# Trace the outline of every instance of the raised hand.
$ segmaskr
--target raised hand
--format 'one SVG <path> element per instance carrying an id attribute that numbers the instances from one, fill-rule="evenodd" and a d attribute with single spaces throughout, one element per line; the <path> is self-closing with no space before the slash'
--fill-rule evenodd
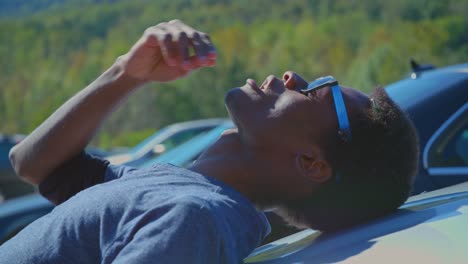
<path id="1" fill-rule="evenodd" d="M 161 23 L 155 26 L 147 28 L 143 35 L 133 46 L 128 53 L 118 58 L 122 65 L 125 73 L 134 78 L 144 81 L 151 81 L 166 82 L 180 78 L 197 69 L 203 67 L 215 65 L 217 54 L 214 46 L 207 34 L 196 30 L 186 25 L 177 19 L 166 23 Z"/>

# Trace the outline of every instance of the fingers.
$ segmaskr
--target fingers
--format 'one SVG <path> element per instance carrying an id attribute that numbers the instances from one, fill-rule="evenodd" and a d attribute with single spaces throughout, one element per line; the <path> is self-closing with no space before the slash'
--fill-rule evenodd
<path id="1" fill-rule="evenodd" d="M 182 31 L 187 32 L 189 38 L 190 44 L 194 51 L 195 56 L 191 56 L 191 61 L 200 64 L 200 66 L 206 66 L 211 64 L 215 60 L 217 56 L 215 48 L 208 34 L 198 31 L 183 23 L 177 20 L 173 20 L 172 23 Z"/>
<path id="2" fill-rule="evenodd" d="M 194 48 L 196 56 L 196 57 L 200 59 L 198 62 L 203 66 L 210 66 L 215 64 L 217 56 L 216 50 L 209 37 L 208 34 L 200 32 L 195 32 L 192 39 L 192 44 Z"/>
<path id="3" fill-rule="evenodd" d="M 157 48 L 159 48 L 167 65 L 175 67 L 180 67 L 186 70 L 190 70 L 206 66 L 215 66 L 217 54 L 214 46 L 207 34 L 196 30 L 186 25 L 182 22 L 178 20 L 173 20 L 167 23 L 161 23 L 153 27 L 149 28 L 145 31 L 145 45 Z"/>
<path id="4" fill-rule="evenodd" d="M 160 49 L 164 59 L 168 65 L 173 65 L 177 62 L 175 60 L 177 56 L 178 52 L 172 44 L 172 35 L 167 33 L 164 29 L 166 23 L 162 23 L 158 25 L 150 28 L 145 31 L 145 45 L 155 48 L 159 48 Z"/>

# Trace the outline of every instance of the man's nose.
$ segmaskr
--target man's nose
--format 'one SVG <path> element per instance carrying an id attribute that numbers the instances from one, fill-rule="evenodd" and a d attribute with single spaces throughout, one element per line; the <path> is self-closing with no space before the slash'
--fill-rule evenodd
<path id="1" fill-rule="evenodd" d="M 294 90 L 306 88 L 308 84 L 308 82 L 295 72 L 293 71 L 286 71 L 283 75 L 283 79 L 285 87 L 288 89 Z"/>

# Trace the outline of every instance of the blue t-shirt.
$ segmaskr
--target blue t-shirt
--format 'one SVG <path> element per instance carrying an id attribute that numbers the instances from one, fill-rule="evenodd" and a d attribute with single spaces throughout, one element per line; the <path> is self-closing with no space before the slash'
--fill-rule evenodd
<path id="1" fill-rule="evenodd" d="M 35 221 L 13 238 L 0 247 L 0 263 L 160 263 L 240 263 L 264 238 L 271 230 L 264 213 L 258 211 L 250 201 L 233 189 L 222 182 L 170 164 L 160 164 L 148 169 L 137 169 L 126 167 L 109 165 L 104 177 L 105 183 L 98 184 L 83 190 L 55 208 L 51 213 Z"/>

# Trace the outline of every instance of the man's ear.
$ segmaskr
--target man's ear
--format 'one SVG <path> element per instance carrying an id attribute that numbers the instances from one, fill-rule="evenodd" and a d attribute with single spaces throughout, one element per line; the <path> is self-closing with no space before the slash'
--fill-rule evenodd
<path id="1" fill-rule="evenodd" d="M 332 169 L 329 163 L 324 159 L 317 155 L 311 154 L 306 154 L 298 154 L 296 162 L 297 162 L 297 168 L 303 177 L 306 177 L 311 180 L 317 183 L 323 183 L 329 180 L 332 176 Z"/>

